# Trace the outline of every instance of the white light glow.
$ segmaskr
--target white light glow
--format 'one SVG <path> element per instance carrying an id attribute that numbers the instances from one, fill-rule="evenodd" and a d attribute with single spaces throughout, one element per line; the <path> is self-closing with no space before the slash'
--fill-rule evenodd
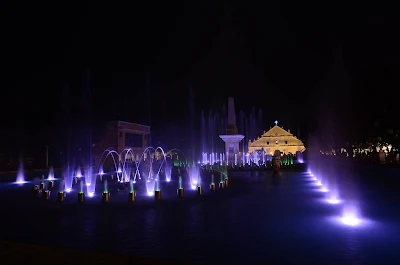
<path id="1" fill-rule="evenodd" d="M 89 192 L 88 195 L 90 197 L 94 197 L 94 192 Z"/>
<path id="2" fill-rule="evenodd" d="M 360 219 L 355 216 L 347 215 L 348 216 L 343 216 L 341 219 L 342 223 L 346 225 L 353 226 L 357 226 L 361 223 L 361 219 Z"/>
<path id="3" fill-rule="evenodd" d="M 153 196 L 154 194 L 154 192 L 150 191 L 147 192 L 148 196 Z"/>
<path id="4" fill-rule="evenodd" d="M 71 188 L 67 188 L 66 191 L 67 192 L 71 192 Z"/>
<path id="5" fill-rule="evenodd" d="M 14 184 L 22 185 L 28 182 L 26 181 L 20 180 L 13 183 L 16 183 Z"/>
<path id="6" fill-rule="evenodd" d="M 321 192 L 329 192 L 329 190 L 327 188 L 323 187 L 321 188 Z"/>
<path id="7" fill-rule="evenodd" d="M 339 204 L 341 201 L 338 199 L 334 197 L 327 199 L 327 202 L 331 204 Z"/>

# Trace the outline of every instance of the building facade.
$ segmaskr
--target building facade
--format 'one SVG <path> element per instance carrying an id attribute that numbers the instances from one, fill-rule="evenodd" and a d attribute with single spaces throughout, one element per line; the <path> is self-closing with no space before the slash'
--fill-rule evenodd
<path id="1" fill-rule="evenodd" d="M 276 125 L 257 139 L 253 141 L 250 140 L 248 144 L 248 152 L 250 153 L 263 150 L 266 154 L 273 155 L 275 150 L 278 150 L 285 154 L 296 154 L 296 152 L 304 152 L 306 149 L 302 141 L 292 134 L 291 135 L 290 130 L 287 131 L 277 125 Z"/>
<path id="2" fill-rule="evenodd" d="M 114 150 L 121 154 L 124 149 L 128 148 L 132 149 L 133 154 L 135 154 L 135 158 L 141 155 L 145 149 L 149 146 L 150 130 L 150 126 L 133 123 L 122 121 L 110 121 L 106 123 L 104 131 L 103 136 L 99 142 L 95 144 L 95 157 L 95 164 L 98 164 L 103 151 L 107 149 Z"/>

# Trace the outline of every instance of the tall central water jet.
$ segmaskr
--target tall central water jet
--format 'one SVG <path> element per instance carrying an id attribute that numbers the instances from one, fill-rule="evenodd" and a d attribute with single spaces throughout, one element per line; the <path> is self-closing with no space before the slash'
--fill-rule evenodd
<path id="1" fill-rule="evenodd" d="M 63 173 L 63 178 L 65 182 L 65 190 L 66 192 L 70 192 L 72 188 L 73 181 L 73 177 L 71 172 L 70 171 L 70 167 L 71 166 L 67 165 Z"/>
<path id="2" fill-rule="evenodd" d="M 166 166 L 165 171 L 166 181 L 169 182 L 171 181 L 171 172 L 172 168 L 170 166 Z"/>
<path id="3" fill-rule="evenodd" d="M 48 181 L 52 181 L 55 180 L 54 174 L 54 170 L 52 166 L 51 165 L 48 176 Z"/>
<path id="4" fill-rule="evenodd" d="M 16 181 L 17 184 L 21 184 L 25 183 L 25 179 L 24 172 L 23 163 L 21 159 L 19 166 L 17 174 Z"/>

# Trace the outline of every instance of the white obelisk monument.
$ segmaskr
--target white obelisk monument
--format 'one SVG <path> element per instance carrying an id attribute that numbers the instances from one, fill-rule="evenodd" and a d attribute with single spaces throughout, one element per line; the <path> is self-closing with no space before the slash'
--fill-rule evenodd
<path id="1" fill-rule="evenodd" d="M 244 136 L 239 134 L 238 135 L 238 130 L 236 124 L 236 119 L 234 101 L 234 97 L 228 97 L 228 118 L 226 134 L 218 136 L 225 142 L 225 148 L 226 160 L 225 162 L 229 165 L 235 164 L 235 155 L 238 162 L 239 160 L 239 144 L 241 140 L 243 140 Z"/>

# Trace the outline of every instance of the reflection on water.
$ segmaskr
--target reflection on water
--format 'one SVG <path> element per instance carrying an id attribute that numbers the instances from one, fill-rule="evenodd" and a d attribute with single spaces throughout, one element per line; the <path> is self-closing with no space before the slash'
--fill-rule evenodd
<path id="1" fill-rule="evenodd" d="M 273 185 L 277 185 L 281 184 L 281 177 L 280 173 L 273 173 L 272 176 L 272 181 Z"/>
<path id="2" fill-rule="evenodd" d="M 346 263 L 347 264 L 364 264 L 361 259 L 360 255 L 359 254 L 359 247 L 360 243 L 358 238 L 357 237 L 357 233 L 353 230 L 348 230 L 344 235 L 344 243 L 343 241 L 344 246 L 344 250 L 340 255 Z"/>

